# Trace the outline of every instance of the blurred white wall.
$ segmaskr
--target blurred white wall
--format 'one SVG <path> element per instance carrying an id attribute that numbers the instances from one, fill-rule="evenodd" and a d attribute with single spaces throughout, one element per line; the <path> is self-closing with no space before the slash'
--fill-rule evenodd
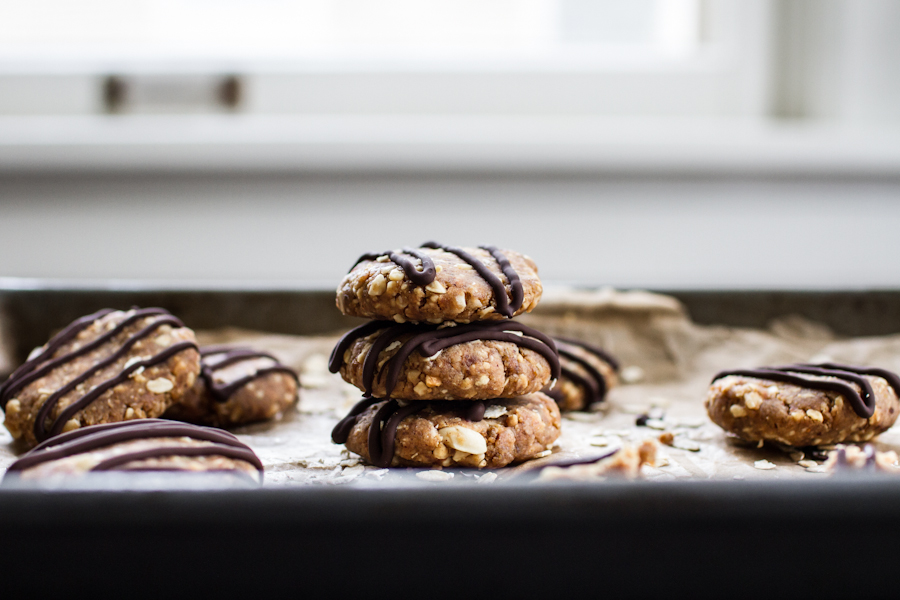
<path id="1" fill-rule="evenodd" d="M 0 177 L 0 276 L 67 278 L 175 279 L 194 285 L 200 280 L 244 280 L 289 285 L 299 282 L 335 286 L 359 254 L 437 239 L 459 245 L 492 243 L 529 253 L 539 264 L 544 279 L 595 285 L 661 288 L 829 288 L 900 287 L 900 178 L 699 176 L 481 175 L 385 175 L 139 176 Z"/>

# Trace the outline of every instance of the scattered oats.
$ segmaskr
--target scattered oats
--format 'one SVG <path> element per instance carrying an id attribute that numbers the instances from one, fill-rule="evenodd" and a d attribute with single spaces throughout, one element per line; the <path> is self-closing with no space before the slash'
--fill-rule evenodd
<path id="1" fill-rule="evenodd" d="M 604 436 L 597 436 L 590 440 L 590 446 L 604 447 L 609 446 L 611 441 L 610 439 Z"/>
<path id="2" fill-rule="evenodd" d="M 810 467 L 806 468 L 806 471 L 812 473 L 824 473 L 828 471 L 824 465 L 818 465 L 814 467 Z"/>
<path id="3" fill-rule="evenodd" d="M 552 454 L 552 450 L 548 449 L 534 455 L 533 458 L 542 458 L 548 456 Z"/>
<path id="4" fill-rule="evenodd" d="M 453 478 L 454 474 L 449 472 L 433 470 L 429 471 L 421 471 L 416 473 L 416 477 L 423 480 L 433 482 L 440 482 L 447 481 Z"/>
<path id="5" fill-rule="evenodd" d="M 716 434 L 712 431 L 707 429 L 708 430 L 698 430 L 687 432 L 686 435 L 688 438 L 697 441 L 708 441 L 714 438 Z"/>
<path id="6" fill-rule="evenodd" d="M 761 470 L 768 470 L 775 469 L 776 465 L 767 460 L 763 459 L 762 460 L 758 460 L 754 462 L 754 468 Z"/>
<path id="7" fill-rule="evenodd" d="M 824 421 L 824 417 L 820 411 L 813 409 L 809 409 L 805 411 L 808 417 L 814 421 L 821 423 Z"/>
<path id="8" fill-rule="evenodd" d="M 657 430 L 665 430 L 667 426 L 666 426 L 665 422 L 661 419 L 655 418 L 651 418 L 646 421 L 645 426 L 652 429 Z"/>
<path id="9" fill-rule="evenodd" d="M 173 382 L 166 378 L 161 377 L 147 382 L 146 387 L 149 391 L 158 394 L 166 393 L 174 388 Z"/>
<path id="10" fill-rule="evenodd" d="M 655 467 L 659 468 L 667 466 L 671 463 L 670 462 L 667 456 L 661 455 L 657 455 L 655 463 Z"/>
<path id="11" fill-rule="evenodd" d="M 805 453 L 801 451 L 795 451 L 789 453 L 790 459 L 802 465 L 803 462 L 813 462 L 811 461 L 804 461 Z"/>
<path id="12" fill-rule="evenodd" d="M 376 471 L 367 471 L 366 474 L 367 477 L 372 477 L 380 481 L 392 470 L 389 469 L 379 469 Z"/>
<path id="13" fill-rule="evenodd" d="M 641 367 L 634 365 L 628 366 L 622 369 L 619 374 L 619 378 L 622 382 L 627 384 L 636 383 L 644 379 L 645 377 L 645 372 Z"/>
<path id="14" fill-rule="evenodd" d="M 809 469 L 809 468 L 813 468 L 818 466 L 818 462 L 811 460 L 800 460 L 796 462 L 800 466 Z"/>
<path id="15" fill-rule="evenodd" d="M 123 369 L 124 370 L 128 369 L 131 366 L 142 361 L 144 359 L 141 357 L 137 356 L 131 358 L 124 364 Z"/>
<path id="16" fill-rule="evenodd" d="M 701 447 L 699 444 L 692 440 L 682 437 L 678 437 L 673 441 L 672 446 L 679 449 L 694 452 L 700 451 Z"/>
<path id="17" fill-rule="evenodd" d="M 40 347 L 35 347 L 29 354 L 27 358 L 29 361 L 35 358 L 40 355 L 44 351 L 44 347 L 42 346 L 38 346 Z"/>
<path id="18" fill-rule="evenodd" d="M 507 408 L 501 405 L 491 405 L 486 409 L 484 414 L 484 418 L 491 419 L 498 418 L 508 413 Z"/>
<path id="19" fill-rule="evenodd" d="M 490 472 L 480 476 L 481 477 L 476 476 L 476 482 L 479 484 L 489 484 L 495 481 L 498 477 L 496 473 Z"/>

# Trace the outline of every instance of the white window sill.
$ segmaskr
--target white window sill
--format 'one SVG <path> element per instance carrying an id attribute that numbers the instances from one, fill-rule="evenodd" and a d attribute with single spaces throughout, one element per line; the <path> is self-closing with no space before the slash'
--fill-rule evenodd
<path id="1" fill-rule="evenodd" d="M 900 170 L 900 129 L 846 128 L 824 124 L 796 124 L 763 120 L 675 118 L 550 117 L 546 116 L 352 115 L 257 116 L 229 115 L 146 115 L 138 116 L 0 116 L 0 173 L 75 171 L 342 171 L 591 172 L 735 173 L 896 175 Z"/>

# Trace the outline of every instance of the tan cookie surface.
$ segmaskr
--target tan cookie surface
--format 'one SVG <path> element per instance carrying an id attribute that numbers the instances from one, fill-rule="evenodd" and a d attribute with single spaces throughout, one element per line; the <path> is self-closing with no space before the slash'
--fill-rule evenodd
<path id="1" fill-rule="evenodd" d="M 105 460 L 124 454 L 136 453 L 163 447 L 176 449 L 210 447 L 215 445 L 208 442 L 180 437 L 176 438 L 158 438 L 129 441 L 44 463 L 21 471 L 21 478 L 27 479 L 57 476 L 74 475 L 87 472 Z M 186 456 L 174 454 L 170 455 L 130 461 L 116 467 L 116 471 L 179 471 L 192 472 L 215 471 L 240 471 L 256 477 L 257 469 L 252 465 L 242 460 L 219 455 L 203 456 Z"/>
<path id="2" fill-rule="evenodd" d="M 530 459 L 550 449 L 559 436 L 561 418 L 556 401 L 539 392 L 511 399 L 488 401 L 484 419 L 480 421 L 468 421 L 457 411 L 436 412 L 430 406 L 402 420 L 397 428 L 392 466 L 496 468 Z M 368 435 L 375 413 L 385 402 L 379 402 L 365 410 L 354 425 L 346 442 L 346 448 L 369 461 Z"/>
<path id="3" fill-rule="evenodd" d="M 562 411 L 574 411 L 586 409 L 592 402 L 592 389 L 583 382 L 594 380 L 594 375 L 580 363 L 567 357 L 562 351 L 570 352 L 588 363 L 599 373 L 603 381 L 593 383 L 605 387 L 606 392 L 618 385 L 618 376 L 613 366 L 595 354 L 575 344 L 569 344 L 555 340 L 561 352 L 560 357 L 560 362 L 562 373 L 552 390 L 545 389 L 544 392 L 556 399 Z"/>
<path id="4" fill-rule="evenodd" d="M 261 371 L 279 365 L 276 360 L 266 357 L 259 357 L 230 364 L 210 373 L 215 386 L 225 386 L 249 377 L 249 381 L 238 388 L 225 399 L 217 398 L 211 389 L 205 374 L 197 379 L 181 400 L 166 411 L 163 417 L 218 427 L 227 427 L 272 419 L 297 402 L 298 398 L 298 387 L 296 377 L 284 372 L 261 373 Z M 202 357 L 203 365 L 215 365 L 225 353 Z"/>
<path id="5" fill-rule="evenodd" d="M 541 390 L 551 378 L 551 367 L 541 354 L 511 342 L 488 340 L 478 340 L 454 345 L 442 350 L 434 356 L 424 357 L 414 350 L 404 362 L 398 382 L 391 394 L 392 398 L 414 400 L 510 398 Z M 363 372 L 364 361 L 380 331 L 355 340 L 344 354 L 340 373 L 346 381 L 365 391 Z M 394 356 L 399 352 L 402 344 L 413 335 L 408 333 L 379 353 L 373 381 L 372 394 L 376 397 L 385 397 L 388 372 Z"/>
<path id="6" fill-rule="evenodd" d="M 45 357 L 34 357 L 39 363 L 36 370 L 49 367 L 57 358 L 63 362 L 14 392 L 5 407 L 5 426 L 15 438 L 21 438 L 30 446 L 37 444 L 35 422 L 42 406 L 66 385 L 80 378 L 81 382 L 62 395 L 47 415 L 45 427 L 49 434 L 56 427 L 61 433 L 89 425 L 161 416 L 169 406 L 178 401 L 195 382 L 200 370 L 199 357 L 193 331 L 176 323 L 164 322 L 172 318 L 168 313 L 151 315 L 134 321 L 108 340 L 90 351 L 69 360 L 64 358 L 114 330 L 116 326 L 135 314 L 133 310 L 111 312 L 95 320 L 72 339 Z M 111 383 L 133 366 L 131 373 L 107 389 L 88 405 L 70 415 L 63 415 L 66 408 L 83 398 L 96 387 Z M 164 354 L 180 344 L 186 346 L 163 361 L 143 367 L 134 367 L 139 363 Z M 140 331 L 147 331 L 146 335 L 138 336 Z M 157 327 L 153 324 L 159 321 L 164 321 Z"/>
<path id="7" fill-rule="evenodd" d="M 505 316 L 497 312 L 497 300 L 489 283 L 470 265 L 456 255 L 440 249 L 422 248 L 421 251 L 429 255 L 435 266 L 436 273 L 434 281 L 424 286 L 417 285 L 405 274 L 404 270 L 385 255 L 380 256 L 375 260 L 363 260 L 346 275 L 337 290 L 337 306 L 346 315 L 375 319 L 391 319 L 397 322 L 416 321 L 439 323 L 446 321 L 469 322 L 483 320 L 503 320 Z M 514 314 L 530 312 L 540 300 L 542 288 L 535 263 L 528 257 L 512 250 L 502 250 L 522 282 L 524 297 L 522 305 Z M 497 262 L 488 251 L 478 248 L 463 248 L 483 263 L 505 285 L 507 297 L 511 294 L 509 282 Z"/>
<path id="8" fill-rule="evenodd" d="M 710 418 L 725 430 L 749 441 L 765 440 L 798 447 L 832 444 L 847 441 L 867 441 L 890 428 L 900 413 L 900 402 L 892 387 L 881 377 L 866 375 L 875 393 L 875 413 L 868 419 L 859 416 L 840 393 L 806 388 L 793 384 L 740 375 L 729 375 L 713 382 L 709 389 L 705 404 Z M 855 384 L 851 384 L 856 390 L 860 388 Z"/>

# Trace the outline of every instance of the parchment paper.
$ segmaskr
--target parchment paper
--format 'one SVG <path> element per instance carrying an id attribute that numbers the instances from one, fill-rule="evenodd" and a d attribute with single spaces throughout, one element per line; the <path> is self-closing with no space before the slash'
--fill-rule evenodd
<path id="1" fill-rule="evenodd" d="M 828 360 L 877 366 L 900 371 L 900 335 L 839 340 L 827 327 L 790 314 L 773 322 L 764 330 L 694 325 L 675 298 L 640 292 L 548 290 L 537 311 L 519 320 L 548 333 L 583 339 L 603 347 L 620 359 L 626 383 L 611 391 L 605 403 L 591 411 L 564 414 L 562 434 L 552 455 L 514 467 L 489 471 L 455 469 L 442 472 L 418 472 L 418 481 L 490 484 L 509 480 L 540 466 L 568 459 L 597 456 L 619 446 L 673 432 L 676 447 L 661 445 L 659 466 L 642 468 L 644 477 L 654 481 L 686 478 L 719 479 L 822 478 L 824 468 L 798 466 L 799 454 L 772 447 L 757 448 L 728 436 L 708 420 L 702 403 L 711 377 L 720 370 L 774 364 Z M 197 332 L 201 344 L 239 342 L 270 351 L 301 372 L 301 403 L 278 420 L 239 428 L 233 431 L 257 452 L 266 467 L 266 486 L 333 485 L 381 486 L 409 477 L 412 471 L 379 469 L 362 463 L 358 458 L 330 441 L 330 430 L 360 397 L 359 391 L 326 370 L 327 357 L 338 336 L 300 337 L 228 329 Z M 21 451 L 4 428 L 0 433 L 0 472 L 4 471 Z M 875 439 L 878 449 L 900 451 L 900 430 L 896 427 Z M 658 418 L 650 423 L 656 428 L 636 426 L 636 416 L 650 411 Z"/>

